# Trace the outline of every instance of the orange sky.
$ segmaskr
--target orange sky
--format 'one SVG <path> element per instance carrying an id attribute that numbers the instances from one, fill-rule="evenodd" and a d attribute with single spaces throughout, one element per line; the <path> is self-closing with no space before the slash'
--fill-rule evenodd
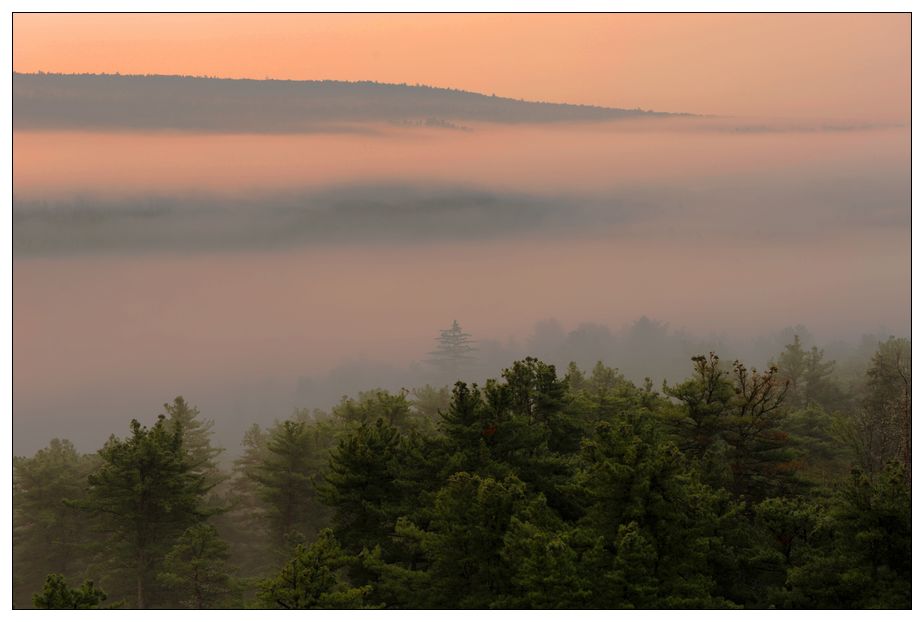
<path id="1" fill-rule="evenodd" d="M 263 78 L 370 80 L 430 84 L 521 98 L 714 114 L 841 118 L 904 124 L 910 117 L 910 15 L 737 15 L 717 14 L 673 15 L 179 15 L 57 15 L 19 14 L 14 17 L 14 69 L 18 71 L 154 73 Z"/>

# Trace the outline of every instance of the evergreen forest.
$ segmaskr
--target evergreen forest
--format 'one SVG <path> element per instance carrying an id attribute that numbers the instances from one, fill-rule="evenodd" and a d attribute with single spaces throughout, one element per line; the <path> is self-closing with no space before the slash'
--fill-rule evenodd
<path id="1" fill-rule="evenodd" d="M 308 609 L 312 608 L 475 609 L 911 608 L 911 346 L 907 338 L 882 340 L 858 382 L 844 382 L 819 348 L 805 348 L 797 337 L 767 365 L 756 368 L 709 352 L 691 359 L 687 378 L 678 383 L 633 382 L 603 362 L 584 370 L 573 363 L 562 370 L 530 356 L 514 362 L 489 380 L 395 391 L 373 389 L 345 398 L 329 411 L 302 409 L 270 426 L 252 425 L 234 452 L 215 446 L 212 436 L 216 423 L 181 396 L 164 405 L 161 414 L 127 420 L 96 453 L 82 454 L 67 439 L 55 439 L 34 455 L 14 457 L 13 604 L 15 608 L 71 609 Z M 462 337 L 456 336 L 459 357 L 470 355 Z"/>

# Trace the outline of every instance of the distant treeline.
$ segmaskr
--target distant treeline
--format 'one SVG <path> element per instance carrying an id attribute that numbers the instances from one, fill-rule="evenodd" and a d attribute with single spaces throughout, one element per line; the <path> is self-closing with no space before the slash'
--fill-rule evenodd
<path id="1" fill-rule="evenodd" d="M 462 186 L 463 185 L 426 184 L 352 184 L 310 189 L 249 193 L 233 198 L 205 194 L 197 196 L 145 195 L 132 198 L 72 197 L 53 199 L 13 199 L 13 249 L 17 256 L 124 253 L 293 248 L 344 243 L 445 241 L 483 239 L 534 233 L 562 225 L 569 217 L 572 223 L 596 222 L 598 226 L 618 222 L 629 210 L 618 205 L 606 207 L 576 200 L 559 202 L 559 198 Z"/>
<path id="2" fill-rule="evenodd" d="M 586 371 L 573 364 L 561 371 L 533 357 L 517 361 L 487 382 L 395 392 L 374 389 L 343 400 L 328 412 L 303 410 L 266 428 L 255 425 L 243 436 L 243 452 L 230 471 L 221 470 L 211 438 L 214 424 L 178 396 L 155 422 L 131 422 L 127 437 L 114 436 L 96 454 L 80 455 L 68 440 L 55 440 L 33 456 L 14 458 L 14 606 L 52 608 L 901 608 L 911 607 L 911 345 L 907 339 L 882 340 L 868 362 L 863 384 L 848 386 L 836 379 L 833 362 L 795 337 L 766 369 L 753 369 L 708 352 L 691 358 L 687 379 L 671 384 L 635 383 L 601 362 Z M 460 352 L 468 346 L 461 329 L 449 335 Z"/>
<path id="3" fill-rule="evenodd" d="M 510 124 L 608 120 L 644 116 L 668 116 L 664 113 L 641 110 L 527 101 L 451 89 L 414 85 L 367 82 L 228 79 L 184 76 L 91 74 L 13 73 L 14 129 L 147 130 L 169 130 L 211 132 L 258 132 L 275 133 L 331 131 L 333 124 L 412 121 L 437 118 L 449 122 L 481 122 Z M 349 125 L 342 125 L 338 131 L 351 131 Z"/>
<path id="4" fill-rule="evenodd" d="M 526 338 L 489 339 L 477 334 L 473 336 L 474 351 L 455 373 L 424 360 L 407 366 L 362 360 L 345 361 L 325 373 L 300 377 L 292 405 L 331 407 L 342 398 L 372 386 L 394 390 L 426 384 L 452 386 L 456 380 L 477 381 L 495 375 L 512 361 L 533 356 L 564 370 L 572 361 L 583 369 L 592 369 L 598 360 L 615 369 L 636 384 L 643 384 L 648 377 L 658 387 L 665 381 L 673 385 L 689 375 L 691 357 L 707 352 L 734 352 L 739 360 L 758 367 L 766 367 L 786 346 L 798 338 L 801 347 L 809 351 L 816 349 L 823 358 L 832 363 L 829 378 L 840 387 L 841 395 L 848 396 L 858 394 L 865 382 L 868 363 L 881 342 L 889 338 L 890 332 L 883 329 L 862 335 L 856 340 L 822 340 L 804 325 L 791 326 L 744 338 L 693 333 L 652 317 L 642 316 L 621 326 L 608 325 L 596 322 L 582 322 L 568 326 L 552 318 L 535 323 Z M 238 436 L 223 438 L 226 445 L 236 444 Z"/>

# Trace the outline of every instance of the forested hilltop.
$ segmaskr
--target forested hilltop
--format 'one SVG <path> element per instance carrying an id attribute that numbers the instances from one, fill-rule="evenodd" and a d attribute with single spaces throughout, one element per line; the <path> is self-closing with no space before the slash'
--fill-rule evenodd
<path id="1" fill-rule="evenodd" d="M 614 120 L 628 118 L 669 116 L 665 113 L 632 109 L 527 101 L 460 90 L 419 85 L 319 80 L 226 79 L 195 76 L 27 73 L 13 73 L 14 126 L 19 130 L 57 129 L 104 130 L 158 130 L 273 133 L 358 130 L 349 124 L 374 122 L 459 130 L 458 122 L 511 124 Z"/>
<path id="2" fill-rule="evenodd" d="M 210 442 L 214 424 L 178 396 L 155 421 L 132 422 L 95 454 L 81 455 L 68 440 L 55 440 L 33 456 L 14 458 L 14 607 L 61 608 L 909 608 L 911 604 L 911 342 L 894 338 L 881 342 L 860 385 L 842 385 L 822 350 L 805 349 L 797 337 L 766 369 L 753 369 L 711 353 L 692 358 L 689 377 L 675 384 L 634 383 L 601 362 L 588 371 L 572 364 L 563 372 L 533 357 L 518 361 L 482 384 L 391 392 L 375 389 L 344 400 L 329 412 L 302 410 L 267 428 L 254 425 L 242 439 L 243 452 L 229 472 L 219 467 L 220 450 Z"/>

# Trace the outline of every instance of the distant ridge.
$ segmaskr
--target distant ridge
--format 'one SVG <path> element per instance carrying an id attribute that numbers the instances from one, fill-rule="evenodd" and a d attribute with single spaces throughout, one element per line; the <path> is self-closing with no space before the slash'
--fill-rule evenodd
<path id="1" fill-rule="evenodd" d="M 447 88 L 374 82 L 267 80 L 158 75 L 13 73 L 14 129 L 81 129 L 267 132 L 351 131 L 357 125 L 380 122 L 458 129 L 461 122 L 481 122 L 507 124 L 613 120 L 625 118 L 674 116 L 670 113 L 570 104 L 525 101 Z"/>

